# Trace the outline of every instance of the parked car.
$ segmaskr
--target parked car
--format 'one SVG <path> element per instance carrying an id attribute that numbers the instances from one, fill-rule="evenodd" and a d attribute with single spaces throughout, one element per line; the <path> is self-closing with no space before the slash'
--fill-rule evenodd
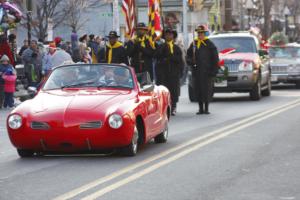
<path id="1" fill-rule="evenodd" d="M 106 149 L 118 149 L 124 154 L 130 156 L 134 156 L 137 152 L 139 146 L 144 144 L 154 138 L 156 143 L 163 143 L 167 141 L 168 133 L 168 122 L 170 115 L 170 95 L 167 87 L 153 85 L 148 74 L 145 73 L 136 75 L 134 71 L 131 67 L 121 65 L 103 64 L 74 64 L 57 67 L 53 70 L 34 98 L 24 102 L 12 111 L 7 118 L 7 128 L 10 140 L 17 150 L 20 157 L 30 157 L 36 154 L 42 155 L 47 153 L 60 152 L 68 153 L 77 152 L 91 152 Z"/>
<path id="2" fill-rule="evenodd" d="M 231 33 L 221 33 L 210 36 L 209 38 L 216 46 L 220 53 L 219 56 L 222 64 L 220 66 L 219 72 L 217 75 L 214 87 L 214 93 L 219 92 L 249 92 L 250 98 L 252 100 L 259 100 L 263 94 L 263 96 L 270 96 L 271 92 L 271 71 L 268 63 L 267 52 L 260 49 L 260 45 L 257 37 L 246 32 L 235 32 Z M 196 101 L 193 89 L 191 72 L 189 72 L 189 96 L 191 101 Z M 221 53 L 226 52 L 228 53 Z"/>
<path id="3" fill-rule="evenodd" d="M 271 65 L 272 73 L 272 79 L 271 77 L 272 84 L 285 83 L 291 83 L 296 84 L 296 88 L 300 88 L 300 44 L 295 43 L 291 43 L 286 45 L 280 46 L 273 46 L 269 47 L 270 67 Z"/>

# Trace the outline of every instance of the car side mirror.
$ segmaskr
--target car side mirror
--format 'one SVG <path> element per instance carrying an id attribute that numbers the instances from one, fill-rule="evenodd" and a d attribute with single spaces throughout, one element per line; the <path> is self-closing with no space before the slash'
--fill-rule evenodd
<path id="1" fill-rule="evenodd" d="M 137 73 L 136 76 L 139 83 L 142 88 L 147 85 L 151 85 L 152 83 L 152 81 L 150 77 L 149 72 L 143 72 L 141 73 Z"/>
<path id="2" fill-rule="evenodd" d="M 268 56 L 268 51 L 266 50 L 259 50 L 259 56 L 264 57 Z"/>
<path id="3" fill-rule="evenodd" d="M 151 85 L 144 85 L 141 90 L 144 92 L 150 92 L 154 91 L 154 86 L 155 88 L 154 84 L 149 84 Z"/>

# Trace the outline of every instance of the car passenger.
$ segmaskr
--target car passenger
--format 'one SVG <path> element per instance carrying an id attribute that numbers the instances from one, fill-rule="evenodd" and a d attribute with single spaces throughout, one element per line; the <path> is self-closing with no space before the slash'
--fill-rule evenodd
<path id="1" fill-rule="evenodd" d="M 118 68 L 114 70 L 114 78 L 116 82 L 116 84 L 117 86 L 128 87 L 132 88 L 133 86 L 133 82 L 128 69 Z"/>
<path id="2" fill-rule="evenodd" d="M 102 70 L 104 71 L 102 76 L 100 76 L 99 83 L 99 85 L 105 85 L 103 86 L 111 85 L 115 85 L 114 74 L 114 68 L 112 67 L 106 67 Z"/>

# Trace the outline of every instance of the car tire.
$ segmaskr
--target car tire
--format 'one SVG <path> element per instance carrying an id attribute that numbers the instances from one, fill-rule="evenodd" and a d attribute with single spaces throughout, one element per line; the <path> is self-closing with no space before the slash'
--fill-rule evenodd
<path id="1" fill-rule="evenodd" d="M 270 96 L 271 95 L 271 91 L 272 87 L 270 78 L 269 77 L 267 84 L 267 89 L 263 90 L 262 93 L 263 96 Z"/>
<path id="2" fill-rule="evenodd" d="M 189 98 L 190 102 L 196 102 L 197 101 L 195 95 L 193 87 L 190 85 L 188 86 L 188 90 Z"/>
<path id="3" fill-rule="evenodd" d="M 261 99 L 261 82 L 259 78 L 257 82 L 258 83 L 256 83 L 250 92 L 250 99 L 256 101 Z"/>
<path id="4" fill-rule="evenodd" d="M 129 145 L 122 149 L 122 151 L 121 151 L 124 156 L 135 156 L 137 153 L 139 145 L 138 140 L 139 142 L 139 133 L 137 128 L 135 125 L 134 131 L 131 142 Z"/>
<path id="5" fill-rule="evenodd" d="M 25 158 L 32 157 L 34 154 L 34 152 L 30 150 L 17 149 L 18 154 L 21 158 Z"/>
<path id="6" fill-rule="evenodd" d="M 155 143 L 166 143 L 168 138 L 168 122 L 165 127 L 163 132 L 162 132 L 154 138 Z"/>

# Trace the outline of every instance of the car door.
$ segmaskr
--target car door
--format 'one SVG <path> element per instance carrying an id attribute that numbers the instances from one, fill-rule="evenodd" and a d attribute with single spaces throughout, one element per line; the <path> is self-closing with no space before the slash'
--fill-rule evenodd
<path id="1" fill-rule="evenodd" d="M 158 91 L 157 93 L 157 89 L 156 85 L 152 91 L 141 91 L 140 95 L 141 101 L 142 99 L 145 103 L 146 115 L 144 121 L 145 119 L 145 124 L 147 131 L 147 138 L 150 137 L 154 137 L 160 129 L 161 127 L 161 120 L 160 109 L 161 111 L 160 104 L 160 97 Z"/>

